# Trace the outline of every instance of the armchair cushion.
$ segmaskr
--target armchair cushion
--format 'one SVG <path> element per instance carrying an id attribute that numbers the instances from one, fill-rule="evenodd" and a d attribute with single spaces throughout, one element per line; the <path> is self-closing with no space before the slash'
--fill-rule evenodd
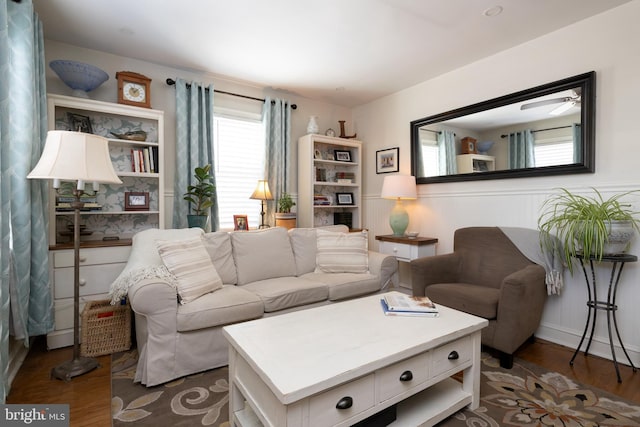
<path id="1" fill-rule="evenodd" d="M 427 291 L 429 297 L 440 304 L 481 317 L 488 319 L 495 319 L 497 315 L 500 290 L 496 288 L 486 287 L 463 283 L 443 283 L 428 286 Z"/>

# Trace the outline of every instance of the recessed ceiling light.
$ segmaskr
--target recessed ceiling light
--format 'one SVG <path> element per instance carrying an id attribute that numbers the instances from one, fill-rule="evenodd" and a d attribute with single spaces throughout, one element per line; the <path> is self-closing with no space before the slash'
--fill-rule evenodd
<path id="1" fill-rule="evenodd" d="M 491 17 L 496 16 L 502 13 L 503 9 L 503 7 L 499 5 L 497 5 L 483 11 L 483 15 L 487 17 Z"/>
<path id="2" fill-rule="evenodd" d="M 135 33 L 132 28 L 126 27 L 122 27 L 117 30 L 122 34 L 127 36 L 131 36 L 135 34 Z"/>

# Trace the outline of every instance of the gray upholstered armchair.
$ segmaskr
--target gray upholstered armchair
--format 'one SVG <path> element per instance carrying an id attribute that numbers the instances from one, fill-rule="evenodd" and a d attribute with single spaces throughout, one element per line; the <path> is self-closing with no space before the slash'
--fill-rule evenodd
<path id="1" fill-rule="evenodd" d="M 534 263 L 524 256 L 499 227 L 470 227 L 456 230 L 454 236 L 454 249 L 453 253 L 417 259 L 411 262 L 413 295 L 430 297 L 434 302 L 488 319 L 490 325 L 482 331 L 482 343 L 501 352 L 500 357 L 501 367 L 510 368 L 513 362 L 513 354 L 538 328 L 547 294 L 544 267 Z"/>

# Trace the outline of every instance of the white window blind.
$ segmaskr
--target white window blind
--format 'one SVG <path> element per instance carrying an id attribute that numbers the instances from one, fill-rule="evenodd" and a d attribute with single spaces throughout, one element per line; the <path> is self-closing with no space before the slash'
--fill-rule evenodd
<path id="1" fill-rule="evenodd" d="M 259 179 L 264 179 L 264 164 L 265 142 L 264 127 L 260 120 L 216 115 L 214 119 L 214 155 L 220 229 L 233 229 L 233 215 L 247 215 L 250 228 L 257 228 L 260 222 L 260 201 L 249 198 L 255 189 Z"/>
<path id="2" fill-rule="evenodd" d="M 571 137 L 558 137 L 560 138 L 536 139 L 534 151 L 536 167 L 551 166 L 557 165 L 570 164 L 574 162 L 573 157 L 573 142 Z"/>

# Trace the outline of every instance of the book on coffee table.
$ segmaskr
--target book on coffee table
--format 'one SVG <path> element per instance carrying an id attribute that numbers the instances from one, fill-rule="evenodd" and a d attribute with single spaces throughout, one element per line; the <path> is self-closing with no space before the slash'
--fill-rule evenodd
<path id="1" fill-rule="evenodd" d="M 380 299 L 381 306 L 383 311 L 386 316 L 399 316 L 422 317 L 438 317 L 439 313 L 436 311 L 426 312 L 414 311 L 410 311 L 390 310 L 384 298 Z"/>
<path id="2" fill-rule="evenodd" d="M 385 295 L 384 299 L 389 311 L 415 312 L 428 313 L 433 313 L 438 311 L 434 303 L 426 296 L 418 297 L 420 296 L 411 296 L 403 294 L 394 293 Z"/>

